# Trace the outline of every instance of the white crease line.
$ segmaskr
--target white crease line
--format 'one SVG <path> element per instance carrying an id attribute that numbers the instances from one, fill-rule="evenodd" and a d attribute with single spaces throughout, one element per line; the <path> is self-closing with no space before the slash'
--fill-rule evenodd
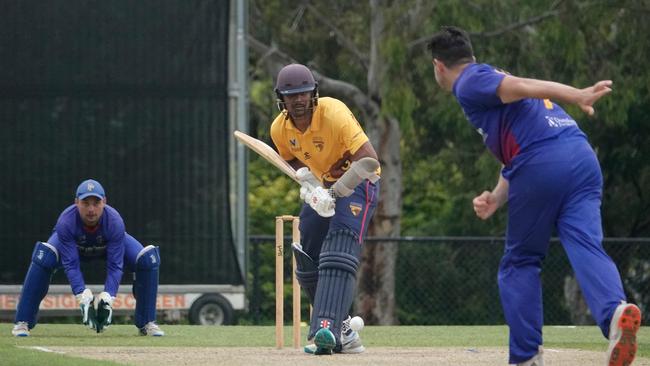
<path id="1" fill-rule="evenodd" d="M 24 347 L 44 352 L 53 353 L 64 354 L 67 352 L 53 350 L 45 347 L 36 346 L 32 346 L 30 347 Z"/>

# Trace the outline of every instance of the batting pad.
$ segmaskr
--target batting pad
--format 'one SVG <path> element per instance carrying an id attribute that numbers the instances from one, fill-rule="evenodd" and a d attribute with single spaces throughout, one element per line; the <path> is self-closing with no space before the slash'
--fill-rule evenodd
<path id="1" fill-rule="evenodd" d="M 328 233 L 326 237 L 319 257 L 318 280 L 312 318 L 310 325 L 309 339 L 312 339 L 320 328 L 329 328 L 335 336 L 338 345 L 340 343 L 341 325 L 343 320 L 346 319 L 355 294 L 356 277 L 361 249 L 357 234 L 350 230 L 345 229 Z"/>
<path id="2" fill-rule="evenodd" d="M 59 256 L 55 247 L 48 243 L 42 242 L 36 242 L 32 256 L 31 263 L 24 282 L 19 303 L 17 307 L 15 322 L 24 321 L 28 323 L 30 329 L 36 325 L 36 318 L 40 303 L 48 292 L 51 277 L 59 262 Z"/>
<path id="3" fill-rule="evenodd" d="M 141 250 L 136 259 L 136 266 L 135 279 L 133 285 L 133 291 L 136 299 L 135 320 L 135 324 L 138 328 L 142 328 L 146 323 L 156 320 L 156 306 L 157 292 L 159 280 L 159 273 L 160 259 L 158 246 L 149 245 Z"/>
<path id="4" fill-rule="evenodd" d="M 303 251 L 301 245 L 298 243 L 292 243 L 292 248 L 296 261 L 296 277 L 302 289 L 304 289 L 308 296 L 311 304 L 314 304 L 318 279 L 318 266 L 308 254 Z"/>

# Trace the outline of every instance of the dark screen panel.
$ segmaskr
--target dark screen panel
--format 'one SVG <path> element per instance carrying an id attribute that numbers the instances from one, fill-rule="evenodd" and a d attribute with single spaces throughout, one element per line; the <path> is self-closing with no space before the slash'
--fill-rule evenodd
<path id="1" fill-rule="evenodd" d="M 61 0 L 6 2 L 0 6 L 6 19 L 0 25 L 0 118 L 2 125 L 0 140 L 0 239 L 0 283 L 22 283 L 35 241 L 47 239 L 60 212 L 73 201 L 76 185 L 85 178 L 98 179 L 107 191 L 108 203 L 122 214 L 128 231 L 145 245 L 160 245 L 162 258 L 161 283 L 176 284 L 203 283 L 241 283 L 230 226 L 227 95 L 228 1 L 183 1 L 179 0 L 101 1 Z M 102 282 L 103 265 L 99 264 L 96 273 L 85 274 L 87 282 Z M 66 283 L 65 275 L 55 275 L 55 283 Z M 131 278 L 125 269 L 124 283 Z"/>

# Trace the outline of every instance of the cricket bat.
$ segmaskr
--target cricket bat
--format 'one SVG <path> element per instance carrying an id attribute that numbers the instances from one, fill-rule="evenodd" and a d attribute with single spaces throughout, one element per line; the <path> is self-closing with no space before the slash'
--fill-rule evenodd
<path id="1" fill-rule="evenodd" d="M 242 132 L 236 130 L 234 133 L 235 138 L 269 162 L 275 166 L 288 176 L 298 183 L 300 183 L 296 177 L 296 171 L 271 147 L 265 143 Z"/>

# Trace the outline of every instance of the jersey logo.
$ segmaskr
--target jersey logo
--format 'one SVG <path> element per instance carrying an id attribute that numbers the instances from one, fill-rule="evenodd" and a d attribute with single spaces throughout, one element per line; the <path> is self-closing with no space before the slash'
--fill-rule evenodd
<path id="1" fill-rule="evenodd" d="M 305 160 L 307 160 L 311 159 L 311 154 L 308 152 L 304 152 L 304 156 Z"/>
<path id="2" fill-rule="evenodd" d="M 362 209 L 362 205 L 358 203 L 353 202 L 349 204 L 349 207 L 351 212 L 355 217 L 359 215 Z"/>
<path id="3" fill-rule="evenodd" d="M 301 148 L 298 140 L 294 138 L 295 139 L 289 139 L 289 146 L 292 152 L 293 151 L 299 151 L 303 150 Z"/>
<path id="4" fill-rule="evenodd" d="M 322 137 L 314 137 L 312 141 L 316 149 L 320 152 L 323 150 L 324 146 L 324 141 Z"/>
<path id="5" fill-rule="evenodd" d="M 555 128 L 559 128 L 568 126 L 572 126 L 577 124 L 573 119 L 569 118 L 563 117 L 545 116 L 545 120 L 546 119 L 549 126 L 550 127 Z"/>

